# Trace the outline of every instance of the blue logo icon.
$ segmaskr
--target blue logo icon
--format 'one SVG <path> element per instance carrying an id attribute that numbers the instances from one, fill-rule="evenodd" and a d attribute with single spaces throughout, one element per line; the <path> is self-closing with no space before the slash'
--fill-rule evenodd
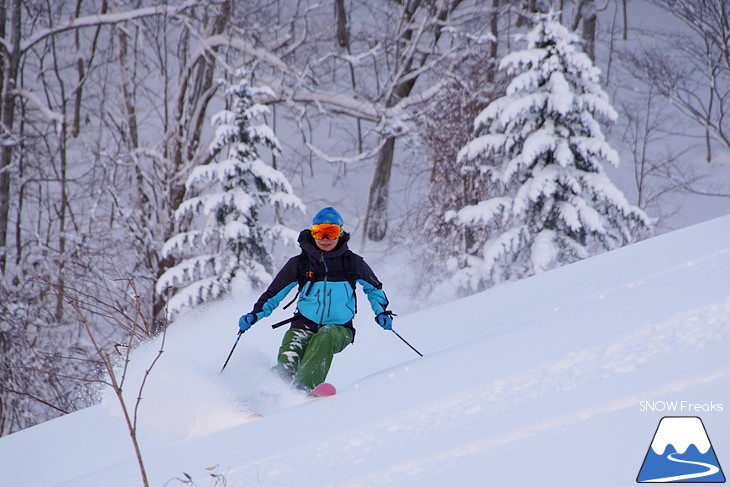
<path id="1" fill-rule="evenodd" d="M 660 421 L 641 468 L 636 480 L 640 483 L 667 483 L 671 482 L 716 483 L 722 483 L 726 480 L 706 431 L 704 425 L 699 417 L 664 417 Z"/>

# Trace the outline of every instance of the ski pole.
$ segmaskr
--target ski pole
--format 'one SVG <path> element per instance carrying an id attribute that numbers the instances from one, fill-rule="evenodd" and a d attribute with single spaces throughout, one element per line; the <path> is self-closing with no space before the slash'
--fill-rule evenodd
<path id="1" fill-rule="evenodd" d="M 241 336 L 244 332 L 245 331 L 241 330 L 238 333 L 237 337 L 233 346 L 222 368 L 220 372 L 220 374 L 222 374 L 228 363 L 239 341 Z"/>
<path id="2" fill-rule="evenodd" d="M 409 343 L 399 334 L 393 329 L 389 329 L 401 340 L 409 347 L 420 356 L 423 357 L 423 355 L 414 347 Z"/>

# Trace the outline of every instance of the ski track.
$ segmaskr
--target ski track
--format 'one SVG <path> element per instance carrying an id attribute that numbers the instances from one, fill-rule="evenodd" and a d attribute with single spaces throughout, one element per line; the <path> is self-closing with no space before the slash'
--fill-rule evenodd
<path id="1" fill-rule="evenodd" d="M 607 345 L 569 353 L 565 358 L 489 383 L 478 386 L 458 395 L 453 396 L 433 407 L 419 408 L 420 413 L 410 415 L 415 428 L 420 429 L 424 421 L 432 422 L 436 413 L 440 422 L 480 413 L 496 413 L 540 397 L 552 391 L 566 391 L 575 389 L 581 384 L 597 378 L 605 378 L 618 374 L 630 372 L 656 358 L 668 354 L 681 347 L 701 348 L 722 338 L 730 332 L 730 296 L 722 302 L 714 304 L 676 316 L 659 324 L 645 324 L 619 340 Z M 402 422 L 408 418 L 398 419 L 399 429 L 408 429 Z"/>
<path id="2" fill-rule="evenodd" d="M 609 344 L 569 353 L 564 358 L 468 389 L 448 397 L 389 415 L 387 419 L 373 421 L 363 428 L 347 430 L 323 441 L 310 443 L 259 461 L 254 465 L 241 466 L 230 471 L 228 477 L 244 484 L 261 482 L 266 477 L 262 485 L 277 485 L 278 478 L 287 479 L 298 471 L 333 468 L 343 463 L 359 464 L 365 462 L 364 457 L 381 449 L 392 450 L 402 444 L 418 444 L 426 439 L 459 427 L 466 428 L 475 417 L 502 413 L 552 392 L 572 390 L 589 381 L 627 373 L 680 349 L 698 349 L 723 339 L 730 331 L 730 296 L 722 301 L 674 316 L 662 322 L 645 324 Z M 408 459 L 343 484 L 341 478 L 331 485 L 355 487 L 391 484 L 397 481 L 447 470 L 520 441 L 549 433 L 600 416 L 636 406 L 642 398 L 684 391 L 695 385 L 730 378 L 730 367 L 717 369 L 702 376 L 667 383 L 652 390 L 630 395 L 595 406 L 576 410 L 528 425 L 450 448 L 446 445 L 442 451 Z"/>
<path id="3" fill-rule="evenodd" d="M 498 452 L 512 444 L 567 428 L 603 415 L 635 407 L 641 398 L 646 397 L 646 392 L 624 397 L 598 406 L 582 409 L 496 435 L 429 456 L 410 459 L 378 472 L 373 473 L 364 478 L 356 479 L 344 484 L 329 484 L 325 487 L 365 487 L 379 485 L 395 485 L 407 477 L 428 476 L 438 472 L 450 470 L 472 461 L 481 456 Z M 730 378 L 730 366 L 716 370 L 705 376 L 674 382 L 647 392 L 652 395 L 657 395 L 681 392 L 695 386 L 699 383 L 706 383 Z"/>
<path id="4" fill-rule="evenodd" d="M 286 486 L 292 476 L 301 476 L 312 470 L 324 471 L 345 464 L 355 464 L 364 463 L 363 455 L 379 450 L 392 451 L 402 443 L 413 444 L 427 436 L 433 436 L 437 430 L 449 430 L 459 415 L 452 412 L 450 400 L 428 406 L 428 414 L 421 408 L 416 412 L 405 412 L 392 416 L 389 420 L 372 422 L 366 429 L 356 431 L 348 430 L 326 440 L 312 442 L 297 448 L 282 451 L 275 455 L 258 461 L 254 464 L 230 469 L 227 474 L 228 479 L 244 485 Z M 723 367 L 701 376 L 675 381 L 653 389 L 630 395 L 595 406 L 576 410 L 545 420 L 466 443 L 425 456 L 417 455 L 377 471 L 368 468 L 368 474 L 355 479 L 338 479 L 328 484 L 323 478 L 317 483 L 323 487 L 368 487 L 380 485 L 396 485 L 401 482 L 453 469 L 476 460 L 481 456 L 499 452 L 513 444 L 574 426 L 597 417 L 635 407 L 642 398 L 682 392 L 701 384 L 730 379 L 730 367 Z M 443 416 L 450 417 L 451 421 L 444 421 Z"/>

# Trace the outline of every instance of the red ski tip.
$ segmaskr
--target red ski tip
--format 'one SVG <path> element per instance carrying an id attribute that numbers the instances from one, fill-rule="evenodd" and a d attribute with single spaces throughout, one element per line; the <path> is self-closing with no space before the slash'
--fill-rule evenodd
<path id="1" fill-rule="evenodd" d="M 311 391 L 310 390 L 309 395 L 316 397 L 323 397 L 332 396 L 336 394 L 336 389 L 334 385 L 327 383 L 322 383 L 317 386 Z"/>

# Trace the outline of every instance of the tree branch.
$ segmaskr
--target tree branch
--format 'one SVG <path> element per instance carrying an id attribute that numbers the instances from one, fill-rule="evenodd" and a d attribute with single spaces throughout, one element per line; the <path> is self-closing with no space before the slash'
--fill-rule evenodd
<path id="1" fill-rule="evenodd" d="M 178 6 L 172 6 L 162 5 L 138 9 L 126 12 L 94 15 L 86 16 L 72 19 L 68 22 L 48 29 L 44 29 L 27 39 L 21 42 L 19 52 L 23 53 L 45 39 L 60 33 L 76 29 L 108 24 L 115 24 L 142 18 L 162 15 L 167 16 L 175 16 L 188 9 L 205 3 L 198 0 L 191 0 Z M 5 45 L 5 50 L 9 49 L 9 46 Z"/>

